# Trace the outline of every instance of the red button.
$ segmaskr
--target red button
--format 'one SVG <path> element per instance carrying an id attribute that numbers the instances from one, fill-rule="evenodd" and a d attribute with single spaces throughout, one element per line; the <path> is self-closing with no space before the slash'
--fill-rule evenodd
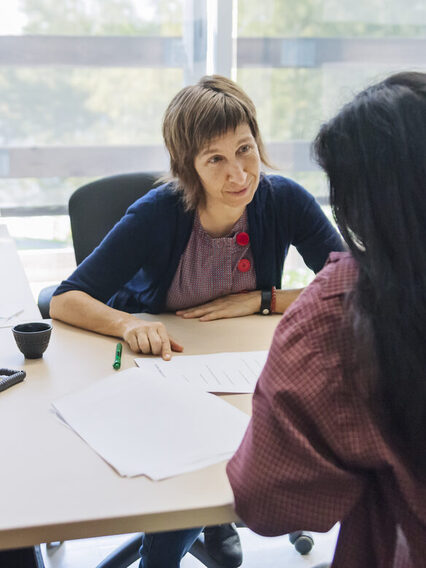
<path id="1" fill-rule="evenodd" d="M 238 263 L 237 267 L 240 272 L 246 272 L 251 268 L 251 264 L 249 260 L 247 259 L 241 259 Z"/>
<path id="2" fill-rule="evenodd" d="M 245 246 L 249 244 L 249 237 L 248 233 L 245 232 L 241 232 L 237 234 L 236 239 L 237 244 L 242 245 L 240 246 Z"/>

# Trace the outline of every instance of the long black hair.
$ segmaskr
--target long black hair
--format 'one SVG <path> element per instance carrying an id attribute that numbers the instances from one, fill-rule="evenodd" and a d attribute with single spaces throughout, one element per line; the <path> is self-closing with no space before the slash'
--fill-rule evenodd
<path id="1" fill-rule="evenodd" d="M 353 306 L 357 337 L 360 342 L 367 341 L 377 366 L 374 394 L 375 401 L 389 433 L 415 471 L 426 475 L 426 73 L 406 72 L 394 75 L 362 91 L 330 121 L 322 126 L 313 146 L 316 159 L 328 175 L 330 187 L 330 201 L 335 219 L 343 236 L 359 265 L 359 275 L 353 295 Z"/>

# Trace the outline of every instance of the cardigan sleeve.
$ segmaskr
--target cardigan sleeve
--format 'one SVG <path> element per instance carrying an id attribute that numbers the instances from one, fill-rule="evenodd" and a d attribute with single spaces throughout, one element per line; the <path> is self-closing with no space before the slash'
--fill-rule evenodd
<path id="1" fill-rule="evenodd" d="M 316 273 L 320 271 L 325 264 L 329 254 L 335 251 L 339 252 L 344 251 L 344 244 L 342 239 L 325 214 L 318 203 L 312 195 L 299 185 L 293 182 L 290 212 L 291 216 L 288 219 L 291 230 L 291 244 L 294 245 L 303 258 L 306 265 Z"/>
<path id="2" fill-rule="evenodd" d="M 61 283 L 55 292 L 55 296 L 71 290 L 80 290 L 105 303 L 126 283 L 136 274 L 141 267 L 148 269 L 156 263 L 158 259 L 163 257 L 161 249 L 165 244 L 166 237 L 162 238 L 160 229 L 164 215 L 159 202 L 148 194 L 133 204 L 122 218 L 105 237 L 100 244 L 76 269 L 69 277 Z"/>
<path id="3" fill-rule="evenodd" d="M 363 491 L 364 480 L 344 465 L 339 449 L 344 442 L 340 439 L 337 415 L 342 401 L 339 397 L 338 381 L 323 363 L 322 350 L 312 344 L 308 320 L 317 328 L 323 324 L 318 298 L 311 299 L 310 286 L 282 319 L 276 331 L 268 358 L 257 385 L 253 400 L 253 414 L 241 446 L 228 464 L 227 471 L 234 494 L 236 512 L 249 528 L 260 534 L 274 536 L 302 530 L 326 531 L 343 518 L 359 499 Z"/>

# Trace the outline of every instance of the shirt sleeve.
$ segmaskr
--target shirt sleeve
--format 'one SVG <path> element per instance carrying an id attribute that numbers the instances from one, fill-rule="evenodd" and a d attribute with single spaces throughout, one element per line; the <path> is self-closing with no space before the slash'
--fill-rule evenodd
<path id="1" fill-rule="evenodd" d="M 293 234 L 292 243 L 296 248 L 303 258 L 307 266 L 316 273 L 322 269 L 330 253 L 335 251 L 339 252 L 345 249 L 343 240 L 330 222 L 314 197 L 305 190 L 299 186 L 298 198 L 296 202 L 298 210 L 293 217 L 296 221 Z"/>
<path id="2" fill-rule="evenodd" d="M 131 279 L 141 267 L 149 267 L 149 262 L 154 262 L 160 252 L 156 249 L 159 245 L 155 233 L 157 224 L 153 223 L 152 219 L 158 217 L 158 207 L 156 203 L 148 200 L 146 195 L 143 199 L 132 205 L 128 211 L 106 236 L 100 244 L 76 269 L 69 277 L 61 283 L 55 292 L 56 295 L 72 290 L 80 290 L 105 303 L 127 282 Z"/>
<path id="3" fill-rule="evenodd" d="M 311 341 L 312 329 L 323 325 L 324 314 L 316 306 L 319 301 L 310 299 L 310 286 L 290 309 L 277 328 L 266 364 L 258 382 L 253 400 L 253 414 L 241 446 L 228 464 L 227 471 L 234 494 L 236 512 L 249 528 L 260 534 L 274 536 L 300 530 L 328 531 L 336 522 L 343 519 L 359 498 L 363 490 L 363 479 L 346 467 L 339 455 L 340 438 L 337 415 L 342 411 L 338 385 L 339 380 L 324 362 L 323 350 Z"/>

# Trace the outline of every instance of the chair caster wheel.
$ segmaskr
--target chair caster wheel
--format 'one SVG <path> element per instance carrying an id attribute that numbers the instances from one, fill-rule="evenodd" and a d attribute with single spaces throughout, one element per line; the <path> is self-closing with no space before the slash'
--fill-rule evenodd
<path id="1" fill-rule="evenodd" d="M 298 552 L 302 555 L 306 555 L 313 549 L 314 541 L 310 533 L 302 531 L 297 531 L 290 534 L 289 537 L 290 542 L 293 544 L 297 552 Z"/>

